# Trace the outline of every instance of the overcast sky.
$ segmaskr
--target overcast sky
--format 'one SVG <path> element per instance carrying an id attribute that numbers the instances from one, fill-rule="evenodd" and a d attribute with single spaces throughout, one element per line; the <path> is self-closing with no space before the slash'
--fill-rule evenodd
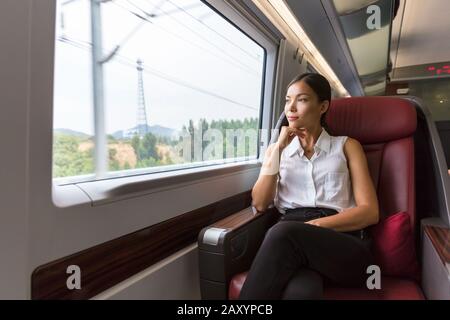
<path id="1" fill-rule="evenodd" d="M 160 125 L 178 130 L 191 119 L 242 119 L 246 117 L 259 117 L 264 52 L 262 48 L 209 8 L 198 0 L 114 0 L 101 5 L 103 46 L 105 57 L 116 45 L 122 44 L 118 54 L 104 65 L 104 89 L 107 133 L 134 127 L 137 123 L 137 109 L 138 73 L 136 69 L 136 59 L 141 58 L 145 64 L 144 85 L 148 125 Z M 93 134 L 92 73 L 90 22 L 90 0 L 77 0 L 61 6 L 68 0 L 59 0 L 56 27 L 55 94 L 54 128 L 65 128 Z M 146 13 L 155 13 L 157 17 L 148 17 L 149 22 L 137 17 L 134 13 L 144 17 Z M 58 41 L 63 36 L 68 40 Z"/>

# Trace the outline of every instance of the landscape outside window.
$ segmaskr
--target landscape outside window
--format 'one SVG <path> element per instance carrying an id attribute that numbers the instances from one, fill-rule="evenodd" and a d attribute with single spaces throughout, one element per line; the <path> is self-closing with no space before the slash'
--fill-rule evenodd
<path id="1" fill-rule="evenodd" d="M 117 175 L 128 175 L 141 172 L 168 170 L 256 158 L 258 149 L 258 132 L 265 53 L 262 47 L 201 1 L 191 0 L 113 0 L 97 4 L 96 14 L 92 14 L 92 2 L 88 0 L 61 0 L 57 3 L 54 96 L 53 176 L 59 182 L 89 180 Z M 96 148 L 99 118 L 103 123 L 106 174 L 99 176 L 96 159 Z M 95 115 L 100 105 L 103 113 Z M 97 31 L 93 36 L 93 25 Z"/>

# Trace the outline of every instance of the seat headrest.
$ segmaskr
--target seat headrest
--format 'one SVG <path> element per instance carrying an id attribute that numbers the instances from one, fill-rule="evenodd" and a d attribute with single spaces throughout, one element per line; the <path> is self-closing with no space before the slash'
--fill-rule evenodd
<path id="1" fill-rule="evenodd" d="M 326 116 L 326 122 L 332 135 L 338 136 L 342 135 L 354 138 L 363 144 L 370 144 L 386 142 L 411 136 L 415 132 L 417 123 L 416 112 L 414 105 L 406 99 L 391 97 L 352 97 L 332 100 L 331 104 Z"/>

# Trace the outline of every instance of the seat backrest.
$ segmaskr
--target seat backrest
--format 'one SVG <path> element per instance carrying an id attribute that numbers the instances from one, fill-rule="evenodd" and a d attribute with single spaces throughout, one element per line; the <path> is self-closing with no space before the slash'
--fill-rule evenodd
<path id="1" fill-rule="evenodd" d="M 385 217 L 400 211 L 408 212 L 413 227 L 416 221 L 415 200 L 414 149 L 414 142 L 413 135 L 416 129 L 417 119 L 415 107 L 406 99 L 391 97 L 352 97 L 350 98 L 342 98 L 333 100 L 326 116 L 326 122 L 331 135 L 338 136 L 342 135 L 351 137 L 357 140 L 363 145 L 367 158 L 370 172 L 378 196 L 381 218 Z"/>

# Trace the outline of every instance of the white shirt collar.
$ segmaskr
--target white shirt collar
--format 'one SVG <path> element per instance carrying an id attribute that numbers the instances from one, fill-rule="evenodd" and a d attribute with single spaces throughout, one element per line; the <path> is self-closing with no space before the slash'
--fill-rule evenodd
<path id="1" fill-rule="evenodd" d="M 327 153 L 329 153 L 330 149 L 331 140 L 330 136 L 324 128 L 322 128 L 322 131 L 319 137 L 314 146 L 315 152 L 318 149 Z M 286 152 L 289 157 L 292 157 L 298 150 L 300 157 L 302 157 L 304 153 L 304 149 L 302 147 L 298 138 L 296 136 L 286 148 Z"/>

